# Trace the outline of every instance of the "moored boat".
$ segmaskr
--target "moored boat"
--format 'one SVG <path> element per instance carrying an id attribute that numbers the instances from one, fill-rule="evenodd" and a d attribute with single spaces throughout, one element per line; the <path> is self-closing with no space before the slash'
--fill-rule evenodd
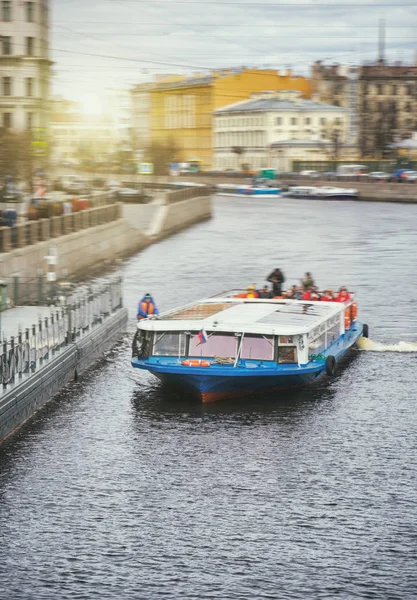
<path id="1" fill-rule="evenodd" d="M 347 303 L 273 299 L 246 298 L 242 290 L 233 290 L 211 298 L 205 299 L 162 314 L 158 319 L 147 319 L 139 322 L 133 345 L 131 366 L 149 371 L 167 385 L 186 390 L 206 402 L 302 386 L 312 383 L 324 375 L 334 376 L 338 362 L 367 330 L 357 319 L 354 294 Z"/>
<path id="2" fill-rule="evenodd" d="M 216 186 L 216 194 L 221 195 L 248 196 L 265 197 L 272 196 L 276 196 L 280 195 L 280 188 L 276 187 L 263 186 L 245 185 L 224 184 L 220 184 Z"/>
<path id="3" fill-rule="evenodd" d="M 358 193 L 356 189 L 341 188 L 328 186 L 293 186 L 288 189 L 288 191 L 282 194 L 285 197 L 291 198 L 308 199 L 346 200 L 348 199 L 352 200 L 357 199 Z"/>

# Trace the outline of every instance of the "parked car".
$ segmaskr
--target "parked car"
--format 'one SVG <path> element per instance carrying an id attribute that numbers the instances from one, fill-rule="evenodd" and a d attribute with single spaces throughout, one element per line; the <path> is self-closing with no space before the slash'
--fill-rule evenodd
<path id="1" fill-rule="evenodd" d="M 321 174 L 317 171 L 311 170 L 304 170 L 300 172 L 300 175 L 303 177 L 318 178 L 320 175 Z"/>
<path id="2" fill-rule="evenodd" d="M 376 171 L 368 174 L 368 178 L 372 180 L 383 181 L 391 181 L 391 176 L 389 173 L 381 171 Z"/>
<path id="3" fill-rule="evenodd" d="M 417 171 L 411 170 L 406 170 L 402 175 L 403 180 L 407 182 L 414 183 L 417 179 Z"/>

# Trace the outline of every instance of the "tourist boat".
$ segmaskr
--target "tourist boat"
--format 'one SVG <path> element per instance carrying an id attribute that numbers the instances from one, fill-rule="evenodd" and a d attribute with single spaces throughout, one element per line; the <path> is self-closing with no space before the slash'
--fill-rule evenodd
<path id="1" fill-rule="evenodd" d="M 284 197 L 291 198 L 310 199 L 343 200 L 354 200 L 358 198 L 358 193 L 356 189 L 349 189 L 326 186 L 293 186 L 288 189 L 288 191 L 282 194 Z"/>
<path id="2" fill-rule="evenodd" d="M 276 196 L 280 195 L 280 188 L 267 186 L 247 185 L 224 184 L 220 184 L 216 186 L 216 192 L 218 195 L 229 196 L 231 195 L 236 196 L 252 196 L 263 197 Z"/>
<path id="3" fill-rule="evenodd" d="M 356 319 L 356 304 L 354 294 L 347 303 L 248 298 L 243 290 L 233 290 L 166 312 L 156 319 L 151 318 L 139 321 L 133 345 L 131 366 L 149 371 L 167 385 L 191 392 L 205 403 L 223 399 L 296 387 L 312 383 L 324 375 L 333 376 L 339 361 L 363 334 L 367 337 L 367 327 Z"/>

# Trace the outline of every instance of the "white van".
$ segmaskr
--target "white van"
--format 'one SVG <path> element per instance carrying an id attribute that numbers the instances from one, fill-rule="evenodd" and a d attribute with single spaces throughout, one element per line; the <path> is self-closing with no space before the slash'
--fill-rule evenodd
<path id="1" fill-rule="evenodd" d="M 337 167 L 336 174 L 339 177 L 355 177 L 364 175 L 368 175 L 369 169 L 367 166 L 363 165 L 355 164 L 357 165 L 340 165 Z"/>

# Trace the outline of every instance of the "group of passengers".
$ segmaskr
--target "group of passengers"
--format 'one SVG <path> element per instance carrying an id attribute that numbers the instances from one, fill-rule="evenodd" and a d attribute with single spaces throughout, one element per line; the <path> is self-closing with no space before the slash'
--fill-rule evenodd
<path id="1" fill-rule="evenodd" d="M 248 298 L 258 298 L 265 299 L 280 298 L 298 300 L 336 302 L 346 302 L 350 300 L 350 294 L 345 286 L 340 287 L 338 293 L 333 292 L 330 288 L 320 292 L 315 284 L 312 274 L 310 272 L 306 272 L 304 277 L 300 281 L 300 285 L 293 284 L 285 293 L 282 288 L 285 278 L 281 269 L 277 268 L 268 276 L 267 281 L 272 284 L 272 289 L 267 285 L 257 291 L 256 286 L 248 286 L 246 296 Z"/>

